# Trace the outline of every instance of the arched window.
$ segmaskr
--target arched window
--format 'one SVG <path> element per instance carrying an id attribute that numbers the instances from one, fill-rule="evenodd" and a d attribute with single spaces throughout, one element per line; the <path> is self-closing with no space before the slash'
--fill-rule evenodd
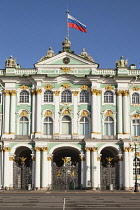
<path id="1" fill-rule="evenodd" d="M 27 117 L 24 116 L 20 118 L 19 123 L 19 135 L 28 135 L 29 133 L 29 121 Z"/>
<path id="2" fill-rule="evenodd" d="M 86 117 L 82 117 L 80 120 L 80 135 L 88 135 L 89 133 L 89 121 Z"/>
<path id="3" fill-rule="evenodd" d="M 61 97 L 61 102 L 68 103 L 68 102 L 72 102 L 72 95 L 70 90 L 66 90 L 62 92 Z"/>
<path id="4" fill-rule="evenodd" d="M 44 102 L 53 102 L 53 92 L 49 90 L 48 90 L 44 92 Z"/>
<path id="5" fill-rule="evenodd" d="M 140 136 L 140 119 L 134 119 L 132 120 L 132 124 L 133 130 L 132 128 L 133 132 L 132 130 L 133 136 Z"/>
<path id="6" fill-rule="evenodd" d="M 62 119 L 62 134 L 69 135 L 71 134 L 71 118 L 68 116 L 64 116 Z"/>
<path id="7" fill-rule="evenodd" d="M 104 94 L 104 103 L 113 103 L 114 102 L 113 93 L 110 91 L 106 91 Z"/>
<path id="8" fill-rule="evenodd" d="M 25 90 L 23 91 L 21 91 L 20 94 L 20 102 L 23 103 L 29 103 L 29 92 Z"/>
<path id="9" fill-rule="evenodd" d="M 84 90 L 80 92 L 80 102 L 86 103 L 84 102 L 89 102 L 89 92 L 85 90 Z"/>
<path id="10" fill-rule="evenodd" d="M 133 93 L 132 96 L 132 104 L 139 104 L 139 94 L 137 93 Z"/>
<path id="11" fill-rule="evenodd" d="M 44 135 L 53 135 L 53 122 L 52 118 L 48 117 L 47 116 L 44 120 L 43 125 L 43 129 Z"/>
<path id="12" fill-rule="evenodd" d="M 114 122 L 113 118 L 108 116 L 108 117 L 105 118 L 104 123 L 104 135 L 109 135 L 107 136 L 114 135 Z"/>

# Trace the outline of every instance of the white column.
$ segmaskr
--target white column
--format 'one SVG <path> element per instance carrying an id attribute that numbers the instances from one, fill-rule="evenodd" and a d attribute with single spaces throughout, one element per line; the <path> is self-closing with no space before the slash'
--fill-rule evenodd
<path id="1" fill-rule="evenodd" d="M 9 188 L 9 170 L 10 172 L 9 167 L 9 154 L 10 148 L 8 147 L 3 147 L 4 153 L 4 188 L 7 187 L 5 188 Z"/>
<path id="2" fill-rule="evenodd" d="M 124 134 L 129 135 L 130 133 L 130 129 L 129 122 L 130 124 L 129 113 L 129 100 L 128 99 L 129 91 L 125 90 L 124 92 L 123 90 L 123 108 L 124 122 L 124 126 L 123 124 L 124 128 Z"/>
<path id="3" fill-rule="evenodd" d="M 4 110 L 5 108 L 4 117 L 4 134 L 9 134 L 9 122 L 10 108 L 10 91 L 8 90 L 4 90 L 5 96 L 5 105 Z"/>
<path id="4" fill-rule="evenodd" d="M 2 147 L 0 147 L 0 190 L 3 185 L 3 180 L 2 182 L 3 179 L 3 175 L 2 177 L 3 173 L 3 154 Z"/>
<path id="5" fill-rule="evenodd" d="M 91 114 L 92 112 L 91 119 L 92 117 L 91 122 L 91 127 L 92 125 L 91 130 L 91 135 L 92 139 L 94 137 L 96 137 L 97 129 L 97 121 L 96 123 L 97 115 L 97 111 L 96 96 L 96 89 L 91 89 L 91 93 L 92 95 L 91 100 L 92 98 L 92 102 L 91 105 L 92 103 L 91 110 L 92 111 Z"/>
<path id="6" fill-rule="evenodd" d="M 90 159 L 90 148 L 86 147 L 88 148 L 85 148 L 86 152 L 86 185 L 87 189 L 89 187 L 91 187 L 91 171 L 90 166 L 91 168 Z"/>
<path id="7" fill-rule="evenodd" d="M 60 130 L 59 117 L 59 110 L 60 112 L 59 107 L 60 101 L 59 103 L 60 99 L 60 96 L 59 98 L 60 91 L 56 90 L 55 92 L 54 90 L 55 98 L 54 96 L 55 110 L 55 118 L 54 131 L 54 135 L 59 135 Z"/>
<path id="8" fill-rule="evenodd" d="M 13 189 L 13 166 L 14 156 L 13 155 L 9 157 L 9 188 L 12 189 Z"/>
<path id="9" fill-rule="evenodd" d="M 122 191 L 123 187 L 123 161 L 122 154 L 118 154 L 118 158 L 119 170 L 119 189 L 121 189 Z"/>
<path id="10" fill-rule="evenodd" d="M 32 125 L 31 123 L 32 133 L 30 134 L 34 135 L 35 133 L 35 129 L 36 131 L 35 126 L 36 118 L 35 120 L 36 110 L 35 112 L 36 104 L 35 97 L 36 91 L 34 90 L 30 91 L 32 92 Z"/>
<path id="11" fill-rule="evenodd" d="M 133 188 L 131 187 L 135 186 L 133 184 L 133 157 L 132 148 L 129 148 L 129 154 L 128 152 L 129 158 L 128 156 L 129 160 L 129 187 Z"/>
<path id="12" fill-rule="evenodd" d="M 41 96 L 42 90 L 40 89 L 36 89 L 36 91 L 37 97 L 36 95 L 37 99 L 36 112 L 36 132 L 35 137 L 40 137 L 41 133 Z"/>
<path id="13" fill-rule="evenodd" d="M 92 150 L 92 189 L 95 190 L 96 190 L 98 186 L 97 179 L 98 174 L 96 173 L 98 172 L 97 169 L 97 147 L 94 147 L 90 150 Z"/>
<path id="14" fill-rule="evenodd" d="M 35 185 L 35 155 L 33 154 L 31 154 L 32 158 L 32 189 L 34 189 Z"/>
<path id="15" fill-rule="evenodd" d="M 101 164 L 101 158 L 102 154 L 98 154 L 97 157 L 97 175 L 98 173 L 97 178 L 97 185 L 98 189 L 101 189 L 101 176 L 100 178 L 101 174 L 100 176 L 101 172 L 100 173 Z"/>
<path id="16" fill-rule="evenodd" d="M 73 129 L 73 135 L 76 136 L 78 135 L 78 125 L 77 127 L 78 123 L 78 114 L 77 116 L 78 110 L 78 91 L 73 91 L 73 99 L 74 109 L 73 113 L 74 111 L 73 115 L 74 114 Z"/>
<path id="17" fill-rule="evenodd" d="M 43 150 L 42 155 L 42 188 L 46 188 L 47 186 L 47 174 L 46 176 L 47 172 L 47 147 L 43 147 L 42 150 Z"/>
<path id="18" fill-rule="evenodd" d="M 122 91 L 118 90 L 117 93 L 117 113 L 118 119 L 117 117 L 118 131 L 118 135 L 122 135 L 123 131 L 122 130 L 122 126 L 123 128 L 122 124 L 123 120 L 122 122 Z"/>
<path id="19" fill-rule="evenodd" d="M 124 170 L 124 174 L 123 178 L 124 184 L 124 188 L 125 190 L 129 189 L 129 165 L 128 152 L 128 148 L 126 147 L 125 146 L 124 151 L 123 164 Z"/>
<path id="20" fill-rule="evenodd" d="M 48 174 L 48 189 L 51 189 L 52 185 L 52 162 L 53 158 L 52 155 L 49 154 L 47 158 Z"/>
<path id="21" fill-rule="evenodd" d="M 102 92 L 101 90 L 97 90 L 96 94 L 97 96 L 96 95 L 97 99 L 96 97 L 97 103 L 97 109 L 96 110 L 97 114 L 97 118 L 96 122 L 97 126 L 97 131 L 98 137 L 96 137 L 100 139 L 101 137 L 101 115 L 100 111 L 101 113 L 100 106 L 101 108 L 100 100 L 101 96 L 100 96 Z"/>
<path id="22" fill-rule="evenodd" d="M 85 161 L 85 156 L 84 158 L 85 155 L 84 154 L 80 154 L 81 166 L 81 189 L 84 189 L 85 187 L 85 163 L 84 165 Z"/>
<path id="23" fill-rule="evenodd" d="M 36 152 L 35 165 L 35 188 L 40 189 L 40 148 L 39 147 L 35 147 Z"/>
<path id="24" fill-rule="evenodd" d="M 12 90 L 10 91 L 11 95 L 11 104 L 10 119 L 10 134 L 15 134 L 15 119 L 16 105 L 16 91 L 14 90 Z"/>

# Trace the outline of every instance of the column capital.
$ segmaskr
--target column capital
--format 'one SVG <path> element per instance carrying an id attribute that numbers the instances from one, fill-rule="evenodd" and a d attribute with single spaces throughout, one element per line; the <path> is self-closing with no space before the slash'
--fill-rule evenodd
<path id="1" fill-rule="evenodd" d="M 37 147 L 39 146 L 35 147 L 34 146 L 34 150 L 37 152 L 40 152 L 41 151 L 41 147 Z"/>
<path id="2" fill-rule="evenodd" d="M 97 157 L 97 161 L 101 161 L 101 157 Z"/>
<path id="3" fill-rule="evenodd" d="M 97 149 L 97 147 L 92 147 L 91 150 L 93 152 L 97 152 L 98 147 Z"/>
<path id="4" fill-rule="evenodd" d="M 9 161 L 14 161 L 16 159 L 13 157 L 9 157 Z"/>
<path id="5" fill-rule="evenodd" d="M 16 96 L 17 91 L 15 90 L 11 90 L 9 91 L 12 96 Z"/>
<path id="6" fill-rule="evenodd" d="M 89 147 L 85 147 L 85 151 L 88 152 L 90 152 L 91 148 Z"/>
<path id="7" fill-rule="evenodd" d="M 72 91 L 73 95 L 76 96 L 78 95 L 79 91 Z"/>
<path id="8" fill-rule="evenodd" d="M 10 147 L 3 147 L 3 151 L 8 152 L 10 151 Z"/>
<path id="9" fill-rule="evenodd" d="M 100 96 L 102 92 L 101 90 L 97 90 L 96 93 L 97 96 Z"/>
<path id="10" fill-rule="evenodd" d="M 128 96 L 129 94 L 129 90 L 124 90 L 123 92 L 123 96 Z"/>
<path id="11" fill-rule="evenodd" d="M 53 157 L 51 156 L 49 157 L 47 157 L 47 161 L 52 161 L 53 159 Z"/>
<path id="12" fill-rule="evenodd" d="M 31 94 L 34 95 L 36 95 L 36 90 L 31 90 Z"/>
<path id="13" fill-rule="evenodd" d="M 59 96 L 60 92 L 61 91 L 55 90 L 57 91 L 54 91 L 55 96 Z"/>
<path id="14" fill-rule="evenodd" d="M 44 152 L 48 150 L 48 148 L 47 147 L 43 147 L 40 149 Z"/>
<path id="15" fill-rule="evenodd" d="M 42 90 L 43 89 L 36 89 L 36 94 L 40 94 L 41 96 Z"/>
<path id="16" fill-rule="evenodd" d="M 128 152 L 129 151 L 129 147 L 123 147 L 123 152 Z"/>
<path id="17" fill-rule="evenodd" d="M 10 96 L 10 90 L 4 90 L 4 94 L 7 96 Z"/>
<path id="18" fill-rule="evenodd" d="M 118 90 L 116 91 L 117 95 L 118 96 L 122 96 L 123 92 L 122 90 Z"/>
<path id="19" fill-rule="evenodd" d="M 91 95 L 96 95 L 97 90 L 95 89 L 91 89 Z"/>

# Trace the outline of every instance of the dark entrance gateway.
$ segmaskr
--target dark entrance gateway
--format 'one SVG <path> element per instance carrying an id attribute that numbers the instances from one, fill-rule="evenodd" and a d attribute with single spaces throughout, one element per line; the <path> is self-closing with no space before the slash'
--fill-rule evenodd
<path id="1" fill-rule="evenodd" d="M 119 173 L 118 158 L 117 156 L 118 152 L 112 147 L 105 147 L 101 152 L 102 156 L 101 157 L 101 178 L 100 176 L 101 182 L 101 189 L 104 190 L 115 189 L 119 189 Z"/>
<path id="2" fill-rule="evenodd" d="M 19 147 L 16 151 L 15 162 L 14 160 L 13 167 L 13 188 L 16 189 L 24 189 L 22 190 L 28 189 L 28 185 L 30 184 L 31 186 L 32 182 L 32 165 L 31 154 L 31 150 L 29 148 L 25 147 Z"/>
<path id="3" fill-rule="evenodd" d="M 52 165 L 52 189 L 61 190 L 69 190 L 80 189 L 81 185 L 80 166 L 80 162 L 79 153 L 78 151 L 73 149 L 74 148 L 63 148 L 60 150 L 55 150 L 54 153 Z"/>

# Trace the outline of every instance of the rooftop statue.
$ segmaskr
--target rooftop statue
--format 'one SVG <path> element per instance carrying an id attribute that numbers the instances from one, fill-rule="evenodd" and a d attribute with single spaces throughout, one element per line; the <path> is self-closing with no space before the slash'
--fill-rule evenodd
<path id="1" fill-rule="evenodd" d="M 16 59 L 13 59 L 12 55 L 11 54 L 10 58 L 5 60 L 5 67 L 10 67 L 19 68 L 20 66 L 20 65 L 16 63 Z"/>
<path id="2" fill-rule="evenodd" d="M 128 60 L 124 60 L 122 55 L 120 58 L 120 61 L 117 60 L 116 63 L 116 67 L 127 67 L 128 64 Z"/>
<path id="3" fill-rule="evenodd" d="M 55 55 L 53 49 L 52 51 L 52 47 L 49 47 L 49 49 L 46 54 L 46 55 L 42 57 L 39 61 L 42 61 L 52 57 Z"/>
<path id="4" fill-rule="evenodd" d="M 93 58 L 86 52 L 85 53 L 85 48 L 83 48 L 81 53 L 80 56 L 83 57 L 83 58 L 88 60 L 94 62 Z"/>

